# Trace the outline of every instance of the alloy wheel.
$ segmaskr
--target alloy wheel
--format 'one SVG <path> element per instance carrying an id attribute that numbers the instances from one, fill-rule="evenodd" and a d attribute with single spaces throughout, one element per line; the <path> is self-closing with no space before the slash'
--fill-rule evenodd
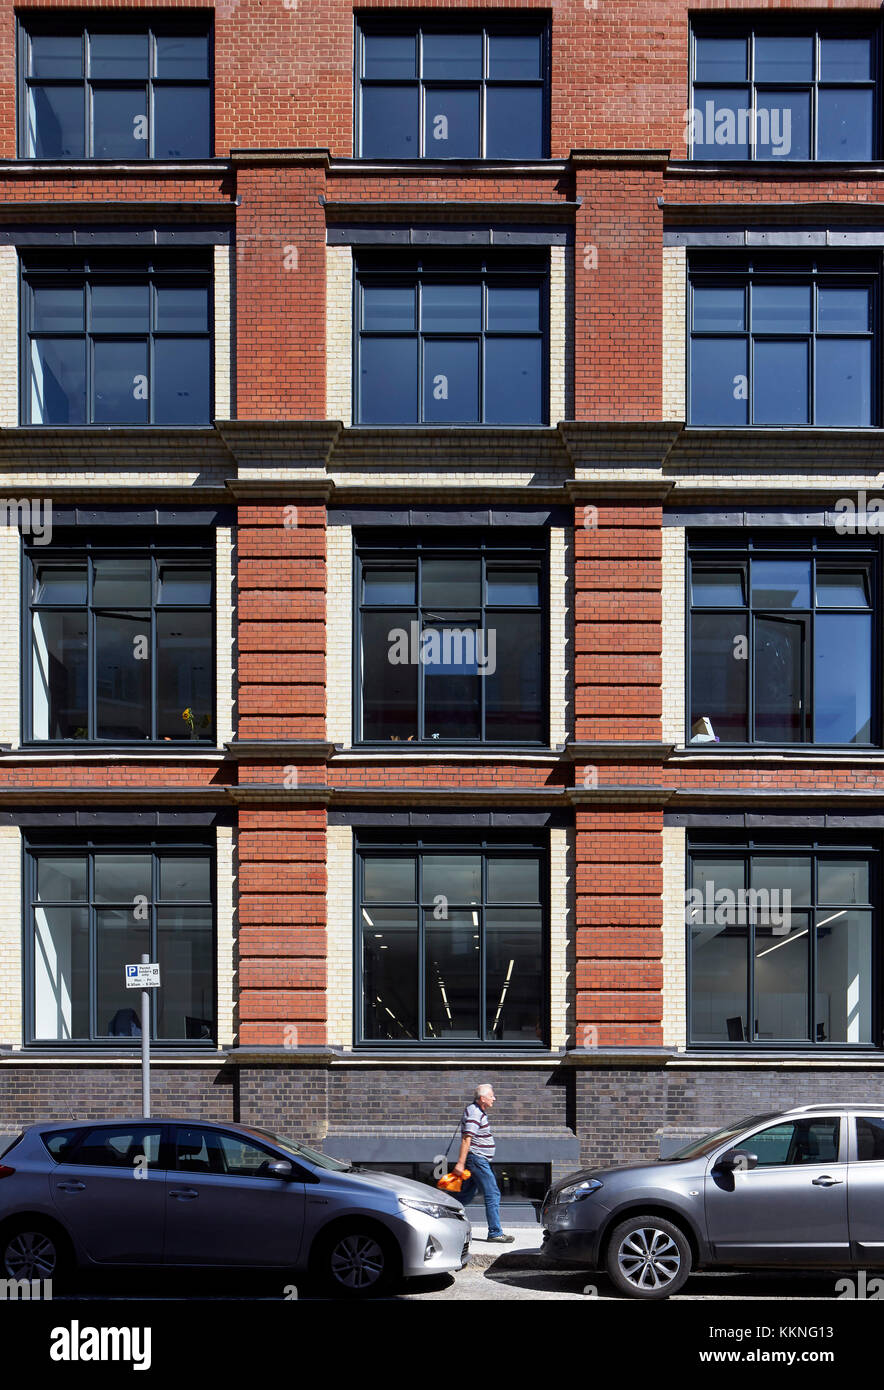
<path id="1" fill-rule="evenodd" d="M 681 1256 L 677 1245 L 667 1232 L 651 1227 L 640 1226 L 630 1231 L 621 1242 L 618 1252 L 618 1264 L 624 1278 L 639 1290 L 660 1290 L 671 1284 L 678 1275 L 681 1268 Z"/>
<path id="2" fill-rule="evenodd" d="M 332 1250 L 330 1264 L 332 1276 L 343 1287 L 353 1290 L 365 1290 L 376 1284 L 383 1274 L 385 1263 L 384 1253 L 379 1244 L 370 1235 L 352 1234 L 341 1239 Z"/>
<path id="3" fill-rule="evenodd" d="M 58 1253 L 54 1241 L 47 1234 L 37 1231 L 20 1231 L 10 1238 L 6 1245 L 4 1253 L 4 1269 L 7 1277 L 17 1279 L 50 1279 L 54 1274 L 58 1264 Z"/>

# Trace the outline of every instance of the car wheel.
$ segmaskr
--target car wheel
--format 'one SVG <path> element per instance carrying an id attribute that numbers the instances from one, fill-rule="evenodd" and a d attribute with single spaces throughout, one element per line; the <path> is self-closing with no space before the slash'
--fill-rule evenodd
<path id="1" fill-rule="evenodd" d="M 69 1258 L 66 1244 L 51 1225 L 43 1226 L 35 1221 L 8 1228 L 0 1239 L 0 1271 L 4 1278 L 19 1280 L 51 1280 L 56 1287 L 62 1283 L 69 1270 Z"/>
<path id="2" fill-rule="evenodd" d="M 335 1296 L 354 1298 L 377 1296 L 388 1289 L 397 1272 L 398 1262 L 392 1239 L 373 1226 L 340 1227 L 321 1242 L 314 1264 L 314 1269 L 325 1291 Z"/>
<path id="3" fill-rule="evenodd" d="M 690 1245 L 683 1232 L 671 1222 L 655 1215 L 640 1214 L 620 1223 L 613 1231 L 608 1242 L 606 1264 L 608 1274 L 618 1291 L 634 1298 L 653 1300 L 669 1297 L 682 1287 L 689 1275 L 692 1261 Z"/>

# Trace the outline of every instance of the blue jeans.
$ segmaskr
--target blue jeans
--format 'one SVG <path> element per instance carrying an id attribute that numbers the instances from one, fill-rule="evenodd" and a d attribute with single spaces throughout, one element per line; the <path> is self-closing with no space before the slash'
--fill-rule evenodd
<path id="1" fill-rule="evenodd" d="M 484 1198 L 489 1238 L 503 1233 L 500 1224 L 500 1191 L 490 1163 L 486 1159 L 470 1152 L 465 1163 L 472 1176 L 464 1183 L 460 1192 L 455 1194 L 464 1205 L 468 1204 L 481 1192 Z"/>

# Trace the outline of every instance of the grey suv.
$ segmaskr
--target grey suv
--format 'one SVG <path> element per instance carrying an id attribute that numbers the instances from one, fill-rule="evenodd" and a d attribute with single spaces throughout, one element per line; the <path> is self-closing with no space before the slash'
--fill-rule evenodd
<path id="1" fill-rule="evenodd" d="M 431 1275 L 461 1269 L 467 1258 L 471 1227 L 459 1200 L 410 1179 L 356 1168 L 263 1129 L 236 1124 L 142 1119 L 129 1121 L 40 1124 L 29 1127 L 0 1155 L 0 1278 L 61 1282 L 77 1267 L 261 1267 L 310 1272 L 330 1292 L 349 1296 L 381 1292 L 400 1276 Z"/>
<path id="2" fill-rule="evenodd" d="M 605 1269 L 619 1292 L 641 1299 L 663 1299 L 681 1288 L 693 1268 L 865 1267 L 884 1264 L 884 1106 L 850 1104 L 803 1106 L 744 1119 L 685 1146 L 668 1159 L 645 1164 L 586 1170 L 572 1174 L 553 1186 L 542 1204 L 543 1253 L 549 1261 L 588 1269 Z"/>

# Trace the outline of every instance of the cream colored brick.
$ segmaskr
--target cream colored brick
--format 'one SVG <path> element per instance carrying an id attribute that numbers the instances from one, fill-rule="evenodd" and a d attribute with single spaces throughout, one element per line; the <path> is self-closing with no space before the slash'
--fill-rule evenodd
<path id="1" fill-rule="evenodd" d="M 552 747 L 561 746 L 573 732 L 573 620 L 569 576 L 573 566 L 572 545 L 569 531 L 563 528 L 552 528 L 550 534 L 549 617 L 550 647 L 550 679 L 549 688 L 550 710 L 550 742 Z"/>
<path id="2" fill-rule="evenodd" d="M 327 365 L 326 413 L 329 420 L 340 420 L 347 426 L 351 425 L 352 403 L 352 334 L 353 292 L 353 261 L 351 248 L 347 246 L 328 246 L 326 250 L 326 358 Z"/>
<path id="3" fill-rule="evenodd" d="M 232 534 L 231 528 L 218 527 L 215 533 L 216 626 L 216 742 L 219 747 L 233 738 L 234 689 L 234 635 L 235 573 Z"/>
<path id="4" fill-rule="evenodd" d="M 685 741 L 686 714 L 685 657 L 686 630 L 685 625 L 685 529 L 680 527 L 663 527 L 662 535 L 662 741 L 683 745 Z"/>
<path id="5" fill-rule="evenodd" d="M 0 1046 L 21 1048 L 23 1041 L 22 994 L 21 839 L 18 827 L 0 827 Z"/>
<path id="6" fill-rule="evenodd" d="M 686 408 L 686 270 L 687 260 L 685 247 L 664 247 L 662 273 L 662 331 L 663 347 L 662 378 L 663 420 L 684 420 Z"/>
<path id="7" fill-rule="evenodd" d="M 15 428 L 19 422 L 19 357 L 18 252 L 15 246 L 2 246 L 0 250 L 0 428 Z"/>
<path id="8" fill-rule="evenodd" d="M 233 853 L 233 827 L 220 825 L 216 829 L 217 941 L 216 946 L 217 998 L 217 1044 L 222 1047 L 232 1046 L 234 1041 L 234 952 L 235 948 L 234 917 L 235 883 Z"/>
<path id="9" fill-rule="evenodd" d="M 570 831 L 563 828 L 553 828 L 550 832 L 550 1045 L 553 1050 L 561 1050 L 572 1040 L 575 1031 L 574 1014 L 575 995 L 571 965 L 574 954 L 574 886 L 569 873 L 569 853 L 573 853 L 573 846 L 569 846 Z"/>
<path id="10" fill-rule="evenodd" d="M 549 365 L 550 387 L 550 422 L 554 425 L 560 421 L 570 418 L 569 364 L 571 355 L 569 351 L 570 325 L 568 309 L 571 298 L 569 282 L 571 278 L 569 260 L 564 246 L 553 246 L 550 251 L 550 279 L 549 283 L 550 303 L 549 317 L 550 337 L 550 358 Z"/>
<path id="11" fill-rule="evenodd" d="M 327 855 L 327 937 L 328 945 L 327 968 L 327 1002 L 328 1038 L 330 1046 L 351 1050 L 353 1042 L 353 839 L 351 826 L 328 826 L 326 831 Z"/>
<path id="12" fill-rule="evenodd" d="M 349 748 L 352 743 L 352 528 L 345 526 L 330 526 L 326 533 L 327 574 L 327 737 L 330 742 Z"/>
<path id="13" fill-rule="evenodd" d="M 214 330 L 215 418 L 219 420 L 230 419 L 233 414 L 231 369 L 232 355 L 232 320 L 233 310 L 232 287 L 233 260 L 234 250 L 232 246 L 215 246 L 213 259 L 214 279 Z"/>
<path id="14" fill-rule="evenodd" d="M 686 1045 L 687 1022 L 685 940 L 685 851 L 686 831 L 681 827 L 663 827 L 663 1045 L 683 1050 Z"/>
<path id="15" fill-rule="evenodd" d="M 8 743 L 13 747 L 19 747 L 21 722 L 21 672 L 20 601 L 21 545 L 20 534 L 16 526 L 0 526 L 0 649 L 5 655 L 0 667 L 0 742 Z"/>

